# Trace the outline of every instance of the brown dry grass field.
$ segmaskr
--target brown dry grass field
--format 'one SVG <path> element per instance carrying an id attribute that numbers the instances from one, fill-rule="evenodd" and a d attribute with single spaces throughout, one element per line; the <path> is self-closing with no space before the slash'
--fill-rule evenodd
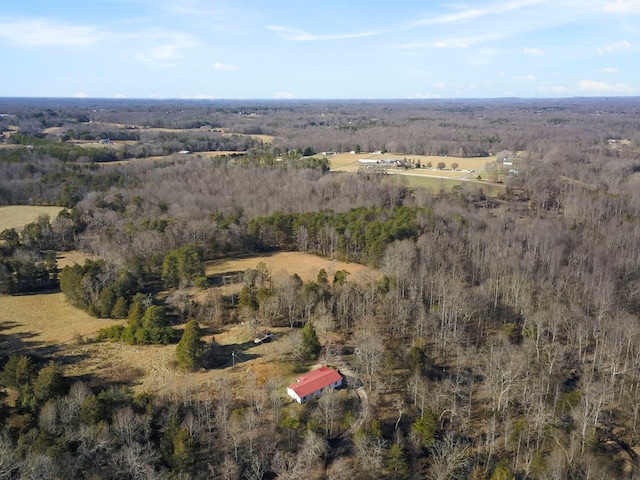
<path id="1" fill-rule="evenodd" d="M 222 356 L 222 364 L 216 368 L 189 373 L 178 370 L 175 364 L 175 345 L 159 346 L 135 346 L 116 343 L 91 341 L 99 329 L 124 321 L 97 319 L 70 305 L 62 293 L 19 296 L 0 296 L 0 347 L 6 352 L 27 352 L 51 354 L 65 364 L 66 375 L 98 384 L 129 383 L 135 391 L 178 395 L 207 388 L 223 376 L 236 385 L 243 385 L 250 376 L 260 385 L 270 378 L 277 378 L 281 384 L 282 396 L 286 396 L 284 387 L 295 377 L 289 364 L 282 361 L 282 356 L 288 348 L 290 332 L 287 328 L 271 328 L 277 337 L 273 342 L 257 345 L 252 344 L 253 333 L 247 325 L 242 324 L 225 326 L 221 331 L 207 333 L 204 340 L 209 341 L 214 337 Z M 280 252 L 271 254 L 213 261 L 206 264 L 207 275 L 241 271 L 256 267 L 261 261 L 266 264 L 276 282 L 285 276 L 297 273 L 304 280 L 315 279 L 319 270 L 324 267 L 330 276 L 337 270 L 348 270 L 352 281 L 367 280 L 382 275 L 377 271 L 357 264 L 328 260 L 313 255 L 291 252 Z M 59 265 L 82 262 L 87 257 L 81 252 L 67 252 L 58 256 Z M 236 365 L 232 366 L 232 351 L 236 351 Z M 242 387 L 237 387 L 236 396 L 243 397 Z M 175 327 L 181 332 L 182 324 Z"/>
<path id="2" fill-rule="evenodd" d="M 25 349 L 29 350 L 49 346 L 64 345 L 77 340 L 81 337 L 93 336 L 100 328 L 112 325 L 117 321 L 93 318 L 85 312 L 72 306 L 61 292 L 31 295 L 9 296 L 0 295 L 0 334 L 12 336 L 9 344 L 10 350 L 19 349 Z"/>
<path id="3" fill-rule="evenodd" d="M 354 172 L 368 165 L 357 162 L 359 159 L 376 160 L 394 159 L 410 161 L 414 164 L 418 162 L 424 166 L 430 161 L 434 167 L 440 162 L 444 162 L 446 166 L 443 170 L 432 168 L 399 169 L 395 167 L 387 167 L 387 173 L 401 175 L 406 178 L 408 185 L 413 188 L 420 187 L 430 189 L 435 192 L 442 190 L 448 190 L 457 185 L 474 185 L 484 190 L 489 196 L 496 196 L 504 191 L 504 186 L 487 182 L 482 179 L 486 165 L 495 161 L 495 157 L 482 157 L 472 158 L 389 154 L 373 153 L 354 154 L 350 153 L 340 153 L 329 157 L 331 171 L 342 172 Z M 450 168 L 453 163 L 457 163 L 458 167 L 455 171 Z"/>
<path id="4" fill-rule="evenodd" d="M 324 268 L 330 277 L 338 270 L 346 270 L 351 274 L 349 279 L 353 281 L 361 281 L 370 278 L 378 278 L 381 274 L 375 270 L 360 264 L 332 260 L 314 255 L 297 252 L 277 252 L 258 255 L 251 255 L 210 261 L 205 263 L 205 271 L 207 275 L 213 275 L 237 271 L 243 271 L 254 268 L 261 262 L 265 263 L 274 279 L 295 273 L 299 275 L 303 281 L 315 280 L 319 271 Z"/>
<path id="5" fill-rule="evenodd" d="M 462 186 L 466 188 L 475 188 L 482 189 L 484 193 L 490 197 L 497 197 L 505 192 L 505 185 L 474 180 L 458 179 L 454 179 L 443 177 L 405 174 L 398 172 L 399 175 L 406 179 L 407 185 L 411 188 L 422 188 L 429 189 L 435 193 L 442 191 L 447 191 L 456 186 Z"/>
<path id="6" fill-rule="evenodd" d="M 76 264 L 83 265 L 88 258 L 94 260 L 98 257 L 76 250 L 71 250 L 73 251 L 58 252 L 56 259 L 58 268 L 61 269 L 67 266 L 72 266 Z"/>
<path id="7" fill-rule="evenodd" d="M 37 222 L 39 215 L 49 215 L 52 220 L 53 220 L 63 208 L 56 206 L 36 206 L 15 205 L 11 206 L 0 206 L 0 231 L 11 228 L 19 229 L 28 223 Z"/>
<path id="8" fill-rule="evenodd" d="M 355 154 L 347 153 L 340 153 L 329 158 L 331 169 L 338 171 L 352 171 L 357 170 L 364 165 L 358 163 L 359 159 L 376 160 L 383 160 L 388 159 L 405 160 L 414 164 L 420 161 L 421 165 L 426 165 L 429 161 L 435 166 L 440 162 L 444 162 L 446 166 L 446 170 L 428 169 L 415 169 L 411 172 L 433 175 L 444 176 L 448 174 L 452 176 L 462 176 L 470 170 L 480 171 L 484 170 L 486 164 L 495 161 L 495 157 L 483 157 L 473 158 L 429 156 L 394 154 L 368 153 Z M 453 163 L 459 164 L 455 172 L 450 170 Z"/>

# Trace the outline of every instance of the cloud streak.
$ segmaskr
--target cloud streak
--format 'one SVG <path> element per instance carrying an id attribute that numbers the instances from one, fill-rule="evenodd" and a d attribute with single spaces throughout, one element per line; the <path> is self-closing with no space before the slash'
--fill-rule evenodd
<path id="1" fill-rule="evenodd" d="M 610 43 L 596 50 L 598 54 L 612 53 L 621 50 L 627 49 L 631 47 L 631 43 L 625 40 L 616 42 Z"/>
<path id="2" fill-rule="evenodd" d="M 265 28 L 276 33 L 285 40 L 292 41 L 299 41 L 303 42 L 310 41 L 336 40 L 347 39 L 352 39 L 368 37 L 379 35 L 386 32 L 379 31 L 357 32 L 352 33 L 330 34 L 319 35 L 310 33 L 298 28 L 278 25 L 267 25 Z"/>
<path id="3" fill-rule="evenodd" d="M 519 0 L 493 4 L 488 4 L 483 7 L 466 9 L 453 13 L 419 20 L 412 22 L 413 25 L 420 26 L 439 24 L 450 24 L 463 22 L 477 20 L 483 17 L 501 15 L 524 8 L 538 5 L 549 2 L 551 0 Z"/>
<path id="4" fill-rule="evenodd" d="M 213 64 L 213 68 L 216 70 L 223 71 L 235 71 L 239 70 L 240 67 L 236 65 L 230 64 L 225 64 L 218 62 L 217 62 Z"/>
<path id="5" fill-rule="evenodd" d="M 156 44 L 146 49 L 143 53 L 139 53 L 135 55 L 136 59 L 149 65 L 160 66 L 172 66 L 174 61 L 183 57 L 183 50 L 192 48 L 198 45 L 198 42 L 193 39 L 188 35 L 180 33 L 173 33 L 156 30 L 147 35 L 139 36 L 138 38 L 152 39 Z"/>
<path id="6" fill-rule="evenodd" d="M 523 50 L 524 53 L 528 55 L 538 56 L 539 57 L 544 56 L 544 51 L 538 48 L 525 47 Z"/>
<path id="7" fill-rule="evenodd" d="M 26 47 L 70 47 L 83 48 L 88 47 L 100 41 L 103 36 L 95 26 L 77 26 L 44 19 L 33 19 L 21 21 L 0 21 L 0 39 L 13 46 Z"/>
<path id="8" fill-rule="evenodd" d="M 628 95 L 636 93 L 637 89 L 630 85 L 626 84 L 609 84 L 605 82 L 601 82 L 588 79 L 579 81 L 578 90 L 584 92 L 588 92 L 599 95 L 604 94 L 613 94 Z"/>
<path id="9" fill-rule="evenodd" d="M 622 14 L 640 14 L 640 0 L 616 0 L 616 1 L 605 4 L 604 8 L 605 12 L 611 13 Z"/>

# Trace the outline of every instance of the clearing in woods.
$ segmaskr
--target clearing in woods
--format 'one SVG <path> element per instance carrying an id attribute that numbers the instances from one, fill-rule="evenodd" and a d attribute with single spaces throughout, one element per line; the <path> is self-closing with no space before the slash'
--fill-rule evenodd
<path id="1" fill-rule="evenodd" d="M 203 339 L 208 342 L 214 337 L 223 358 L 222 364 L 212 369 L 189 373 L 177 370 L 175 358 L 175 344 L 164 346 L 140 346 L 92 341 L 99 329 L 112 325 L 125 324 L 124 320 L 97 319 L 70 305 L 62 293 L 17 296 L 0 296 L 0 350 L 9 353 L 29 353 L 51 355 L 65 365 L 66 375 L 98 384 L 130 383 L 136 391 L 170 394 L 178 394 L 204 388 L 223 376 L 240 385 L 251 375 L 260 384 L 270 378 L 279 379 L 285 387 L 292 378 L 291 366 L 282 361 L 282 355 L 289 347 L 290 328 L 270 328 L 276 336 L 272 342 L 257 345 L 253 343 L 254 334 L 248 326 L 243 324 L 229 325 L 213 335 L 209 332 Z M 349 271 L 349 281 L 366 281 L 380 278 L 380 272 L 358 264 L 328 260 L 314 255 L 293 252 L 276 253 L 218 260 L 205 263 L 207 275 L 219 275 L 229 272 L 242 272 L 264 262 L 269 270 L 275 283 L 289 275 L 296 273 L 305 281 L 315 280 L 320 269 L 325 268 L 330 279 L 337 270 Z M 63 264 L 81 263 L 86 257 L 79 252 L 69 252 Z M 176 328 L 180 335 L 183 327 L 179 324 Z M 223 288 L 236 288 L 241 284 Z"/>
<path id="2" fill-rule="evenodd" d="M 415 173 L 435 175 L 452 178 L 458 178 L 468 174 L 470 170 L 479 171 L 483 170 L 487 164 L 495 161 L 495 157 L 452 157 L 396 154 L 386 153 L 341 153 L 329 157 L 331 169 L 337 171 L 354 171 L 367 166 L 367 164 L 358 163 L 358 160 L 373 160 L 382 162 L 387 159 L 392 160 L 405 161 L 411 164 L 415 165 L 419 162 L 423 168 L 417 168 L 406 171 Z M 444 169 L 439 170 L 435 167 L 441 162 L 445 164 Z M 458 165 L 455 171 L 451 170 L 454 163 Z M 430 162 L 433 168 L 424 168 Z M 396 167 L 389 167 L 391 171 Z"/>
<path id="3" fill-rule="evenodd" d="M 55 219 L 59 212 L 64 208 L 57 206 L 37 206 L 15 205 L 9 206 L 0 206 L 0 231 L 12 228 L 20 229 L 25 225 L 29 223 L 36 222 L 41 215 L 49 215 L 51 220 Z"/>
<path id="4" fill-rule="evenodd" d="M 205 263 L 205 272 L 207 276 L 221 276 L 235 272 L 243 272 L 250 269 L 255 269 L 259 263 L 265 263 L 273 279 L 277 280 L 295 273 L 304 281 L 316 280 L 320 270 L 324 269 L 331 281 L 336 271 L 344 270 L 349 273 L 348 280 L 358 282 L 362 282 L 372 278 L 380 278 L 380 272 L 360 264 L 339 261 L 299 252 L 276 252 L 259 255 L 249 255 L 210 261 Z"/>
<path id="5" fill-rule="evenodd" d="M 428 188 L 434 191 L 447 190 L 457 185 L 467 184 L 481 188 L 490 196 L 496 196 L 504 191 L 504 186 L 486 181 L 487 175 L 485 171 L 488 164 L 495 163 L 495 157 L 453 157 L 372 153 L 339 153 L 329 157 L 331 171 L 338 172 L 353 172 L 367 168 L 384 167 L 383 162 L 387 160 L 405 161 L 413 165 L 421 164 L 421 168 L 411 168 L 407 169 L 390 166 L 385 168 L 386 173 L 400 175 L 406 179 L 409 186 Z M 370 164 L 359 162 L 358 160 L 377 161 L 381 164 Z M 442 169 L 438 169 L 437 165 L 442 162 L 446 166 Z M 458 165 L 455 170 L 451 167 L 454 163 Z M 431 167 L 427 167 L 430 163 Z"/>

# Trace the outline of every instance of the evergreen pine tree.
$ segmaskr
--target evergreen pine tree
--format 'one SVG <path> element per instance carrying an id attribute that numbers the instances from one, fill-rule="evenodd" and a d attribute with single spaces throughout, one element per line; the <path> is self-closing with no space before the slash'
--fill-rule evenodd
<path id="1" fill-rule="evenodd" d="M 189 370 L 195 370 L 201 366 L 204 348 L 204 344 L 201 340 L 202 332 L 198 324 L 195 320 L 190 320 L 185 326 L 183 335 L 176 348 L 176 353 L 178 364 L 182 369 Z"/>
<path id="2" fill-rule="evenodd" d="M 302 354 L 304 358 L 309 360 L 313 360 L 317 359 L 319 352 L 320 354 L 321 346 L 318 337 L 314 328 L 311 323 L 306 323 L 302 330 Z"/>

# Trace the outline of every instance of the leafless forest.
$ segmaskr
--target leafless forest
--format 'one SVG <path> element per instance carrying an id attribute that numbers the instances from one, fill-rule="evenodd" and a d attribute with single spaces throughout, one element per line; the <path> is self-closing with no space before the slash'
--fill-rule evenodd
<path id="1" fill-rule="evenodd" d="M 102 385 L 65 376 L 63 367 L 45 357 L 0 350 L 0 394 L 0 478 L 414 479 L 640 479 L 640 99 L 634 98 L 547 100 L 201 102 L 22 99 L 0 99 L 0 204 L 55 204 L 66 208 L 60 216 L 0 234 L 0 291 L 9 294 L 57 287 L 98 317 L 135 319 L 141 294 L 150 298 L 162 288 L 174 294 L 152 301 L 165 310 L 170 325 L 193 319 L 203 328 L 218 331 L 233 323 L 247 322 L 259 330 L 288 327 L 291 350 L 282 360 L 301 370 L 318 361 L 353 370 L 352 384 L 294 409 L 281 393 L 291 378 L 232 385 L 223 381 L 179 398 L 158 393 L 132 396 L 124 385 Z M 480 184 L 434 190 L 412 189 L 399 176 L 373 172 L 332 174 L 321 152 L 355 151 L 487 158 L 506 151 L 514 160 L 499 197 L 489 198 Z M 268 271 L 245 271 L 241 294 L 195 302 L 189 292 L 211 286 L 199 262 L 227 256 L 269 250 L 295 250 L 367 264 L 382 270 L 383 278 L 358 283 L 345 272 L 319 272 L 317 281 L 270 282 Z M 101 260 L 83 270 L 54 273 L 47 251 L 81 249 Z M 317 357 L 307 354 L 300 332 L 307 323 L 316 330 L 322 348 Z M 73 142 L 80 139 L 122 141 L 120 148 L 100 149 Z M 204 357 L 215 357 L 216 345 L 208 345 Z M 222 368 L 204 359 L 202 368 Z M 196 154 L 220 150 L 220 157 Z"/>

